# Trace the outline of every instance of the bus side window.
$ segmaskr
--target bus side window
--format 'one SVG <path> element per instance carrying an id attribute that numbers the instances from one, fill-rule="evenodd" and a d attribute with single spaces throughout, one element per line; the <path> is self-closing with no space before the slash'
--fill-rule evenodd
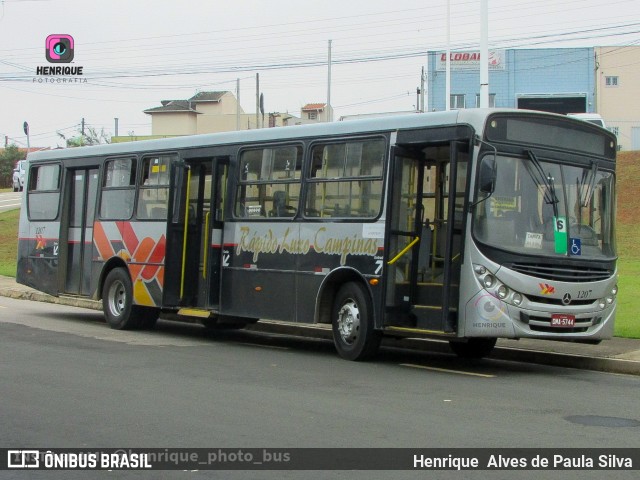
<path id="1" fill-rule="evenodd" d="M 305 215 L 311 217 L 353 218 L 375 218 L 380 212 L 382 196 L 382 174 L 386 148 L 386 140 L 379 138 L 338 142 L 314 145 L 311 152 L 312 162 L 307 188 Z"/>
<path id="2" fill-rule="evenodd" d="M 175 155 L 155 155 L 143 157 L 140 191 L 138 199 L 137 216 L 138 219 L 167 220 L 168 204 L 169 182 L 169 175 L 171 162 L 177 158 Z"/>
<path id="3" fill-rule="evenodd" d="M 51 165 L 42 165 L 32 166 L 29 177 L 28 194 L 29 195 L 27 205 L 29 217 L 33 220 L 54 220 L 58 215 L 58 209 L 60 197 L 60 165 L 55 164 Z"/>
<path id="4" fill-rule="evenodd" d="M 131 218 L 133 212 L 135 193 L 135 184 L 137 160 L 134 158 L 119 158 L 107 160 L 104 167 L 100 211 L 100 218 L 104 219 L 123 220 L 127 220 Z"/>
<path id="5" fill-rule="evenodd" d="M 265 148 L 255 148 L 242 151 L 240 157 L 240 177 L 236 192 L 234 215 L 239 218 L 289 218 L 295 216 L 300 195 L 301 186 L 302 146 L 294 145 Z"/>

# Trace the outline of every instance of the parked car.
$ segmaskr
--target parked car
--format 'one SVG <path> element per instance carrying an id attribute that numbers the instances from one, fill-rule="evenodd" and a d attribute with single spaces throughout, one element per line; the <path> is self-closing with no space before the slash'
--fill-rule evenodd
<path id="1" fill-rule="evenodd" d="M 26 160 L 19 160 L 16 165 L 13 172 L 13 191 L 15 192 L 23 190 L 24 186 L 26 170 Z"/>

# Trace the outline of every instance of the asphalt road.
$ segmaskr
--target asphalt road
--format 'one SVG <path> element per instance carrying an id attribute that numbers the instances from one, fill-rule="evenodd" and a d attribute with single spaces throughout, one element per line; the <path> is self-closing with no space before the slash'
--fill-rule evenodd
<path id="1" fill-rule="evenodd" d="M 20 208 L 22 201 L 23 192 L 2 192 L 0 195 L 0 213 L 14 209 Z"/>
<path id="2" fill-rule="evenodd" d="M 126 332 L 110 330 L 98 311 L 0 297 L 0 409 L 2 445 L 8 448 L 46 447 L 186 447 L 281 447 L 399 447 L 422 448 L 451 447 L 532 447 L 539 448 L 640 447 L 640 377 L 627 376 L 493 360 L 469 363 L 446 354 L 384 349 L 374 362 L 358 363 L 339 359 L 329 341 L 251 332 L 212 333 L 197 325 L 160 321 L 154 332 Z M 119 478 L 457 478 L 459 472 L 292 472 L 117 472 Z M 561 472 L 464 472 L 464 478 L 636 478 L 637 472 Z M 94 472 L 30 472 L 29 478 L 92 478 L 107 475 Z M 26 478 L 18 472 L 0 472 L 0 478 Z"/>

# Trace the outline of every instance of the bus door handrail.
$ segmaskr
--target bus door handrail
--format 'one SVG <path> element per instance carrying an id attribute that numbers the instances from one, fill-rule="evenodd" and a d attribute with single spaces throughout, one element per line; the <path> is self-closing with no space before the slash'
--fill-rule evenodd
<path id="1" fill-rule="evenodd" d="M 182 261 L 181 273 L 180 294 L 180 299 L 182 299 L 184 295 L 184 287 L 186 267 L 186 253 L 187 245 L 189 214 L 190 187 L 191 175 L 191 169 L 187 164 L 187 178 L 186 195 L 185 208 L 184 227 L 183 238 Z"/>
<path id="2" fill-rule="evenodd" d="M 414 240 L 413 240 L 402 250 L 392 259 L 387 262 L 388 265 L 392 265 L 395 263 L 411 249 L 415 244 L 419 242 L 420 238 L 419 236 L 416 236 Z"/>
<path id="3" fill-rule="evenodd" d="M 205 244 L 204 252 L 203 267 L 203 271 L 202 276 L 206 281 L 207 275 L 207 271 L 208 251 L 210 247 L 209 242 L 209 225 L 210 211 L 208 211 L 205 216 L 205 233 L 204 246 Z"/>

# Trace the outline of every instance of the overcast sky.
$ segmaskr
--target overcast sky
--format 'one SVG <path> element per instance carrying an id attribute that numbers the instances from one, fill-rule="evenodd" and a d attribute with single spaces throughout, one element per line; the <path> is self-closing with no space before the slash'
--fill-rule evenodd
<path id="1" fill-rule="evenodd" d="M 259 73 L 266 112 L 287 112 L 298 115 L 303 104 L 327 101 L 327 41 L 332 39 L 332 102 L 337 120 L 341 115 L 390 111 L 407 111 L 414 108 L 421 67 L 426 64 L 426 51 L 446 48 L 446 0 L 107 0 L 0 0 L 0 134 L 20 146 L 27 146 L 22 126 L 25 119 L 30 125 L 32 147 L 64 145 L 56 131 L 72 136 L 84 117 L 86 124 L 114 134 L 114 118 L 119 117 L 119 134 L 151 134 L 151 118 L 141 111 L 159 105 L 162 99 L 185 99 L 202 90 L 229 90 L 235 93 L 236 79 L 240 77 L 241 103 L 245 112 L 255 112 L 255 74 Z M 489 0 L 489 48 L 588 47 L 610 45 L 640 45 L 640 0 Z M 451 0 L 451 49 L 478 49 L 480 0 Z M 75 40 L 75 56 L 72 64 L 50 64 L 45 57 L 45 38 L 51 34 L 70 34 Z M 37 66 L 82 66 L 86 83 L 63 84 L 34 82 Z"/>

